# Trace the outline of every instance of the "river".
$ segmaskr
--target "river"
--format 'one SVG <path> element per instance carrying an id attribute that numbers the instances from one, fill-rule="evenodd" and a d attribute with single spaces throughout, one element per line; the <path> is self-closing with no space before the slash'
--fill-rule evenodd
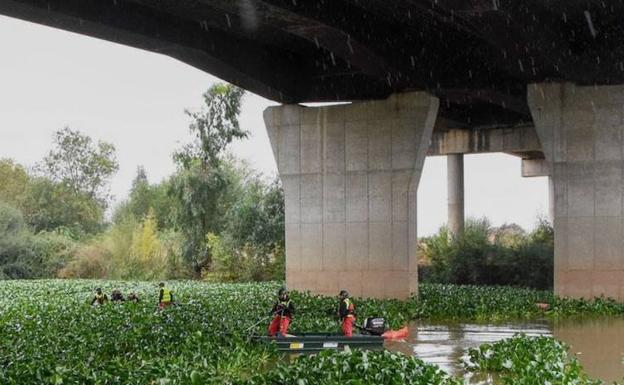
<path id="1" fill-rule="evenodd" d="M 405 341 L 390 341 L 385 343 L 388 349 L 412 355 L 439 366 L 450 374 L 463 377 L 466 384 L 497 384 L 496 376 L 485 375 L 475 376 L 464 371 L 459 363 L 468 348 L 473 347 L 511 337 L 517 333 L 522 332 L 530 336 L 542 335 L 555 337 L 571 346 L 570 353 L 576 354 L 586 370 L 592 377 L 600 379 L 608 383 L 624 379 L 624 365 L 622 361 L 624 354 L 624 318 L 594 318 L 558 321 L 539 320 L 532 322 L 498 324 L 450 323 L 430 323 L 418 322 L 410 325 L 410 335 Z"/>

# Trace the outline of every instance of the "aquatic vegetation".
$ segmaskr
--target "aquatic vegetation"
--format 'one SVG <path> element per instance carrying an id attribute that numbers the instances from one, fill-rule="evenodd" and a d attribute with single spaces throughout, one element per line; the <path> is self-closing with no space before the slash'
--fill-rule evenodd
<path id="1" fill-rule="evenodd" d="M 470 320 L 488 322 L 497 322 L 506 320 L 533 319 L 540 317 L 559 318 L 577 316 L 601 316 L 624 315 L 624 304 L 608 298 L 578 299 L 561 298 L 548 291 L 521 288 L 497 286 L 486 286 L 427 284 L 422 284 L 418 300 L 413 300 L 410 309 L 410 318 Z M 548 305 L 548 310 L 540 310 L 537 303 L 544 303 Z"/>
<path id="2" fill-rule="evenodd" d="M 315 355 L 298 357 L 293 364 L 280 364 L 274 369 L 265 374 L 255 376 L 243 383 L 247 385 L 295 384 L 299 385 L 370 384 L 399 385 L 459 385 L 463 383 L 458 379 L 450 377 L 436 366 L 428 364 L 419 359 L 387 351 L 368 352 L 355 350 L 356 351 L 347 351 L 342 352 L 332 351 L 324 351 Z"/>
<path id="3" fill-rule="evenodd" d="M 500 373 L 504 383 L 510 385 L 551 384 L 600 385 L 602 381 L 590 379 L 576 358 L 568 356 L 568 346 L 550 337 L 528 337 L 522 333 L 513 337 L 491 344 L 485 344 L 477 348 L 468 349 L 468 358 L 465 365 L 468 370 L 475 371 L 486 371 Z"/>
<path id="4" fill-rule="evenodd" d="M 285 371 L 316 376 L 314 366 L 332 367 L 346 377 L 354 367 L 361 372 L 360 382 L 353 377 L 353 384 L 367 384 L 375 372 L 390 376 L 402 372 L 409 373 L 413 384 L 453 384 L 432 373 L 433 369 L 411 358 L 387 352 L 366 354 L 354 351 L 349 355 L 329 353 L 296 361 L 286 369 L 274 347 L 250 342 L 249 335 L 266 333 L 268 314 L 280 283 L 216 284 L 193 281 L 170 282 L 178 305 L 158 313 L 156 306 L 158 291 L 156 283 L 139 282 L 72 280 L 43 280 L 39 281 L 0 281 L 0 330 L 4 331 L 0 344 L 0 384 L 181 384 L 218 384 L 239 383 L 249 380 L 259 384 L 268 383 Z M 622 305 L 608 300 L 580 301 L 559 299 L 548 293 L 512 288 L 438 285 L 422 285 L 420 296 L 406 301 L 356 299 L 358 317 L 383 316 L 396 328 L 413 319 L 456 319 L 492 321 L 543 315 L 558 316 L 585 314 L 624 314 Z M 340 327 L 334 317 L 336 298 L 293 292 L 292 297 L 298 307 L 290 331 L 294 333 L 315 331 L 338 332 Z M 138 303 L 110 303 L 93 309 L 89 304 L 96 286 L 108 293 L 118 287 L 123 293 L 136 292 L 142 300 Z M 555 349 L 540 362 L 553 368 L 563 360 Z M 544 313 L 534 305 L 539 301 L 550 303 L 551 309 Z M 320 383 L 332 383 L 337 374 L 325 378 L 309 377 Z M 496 369 L 485 361 L 478 361 L 482 369 Z M 566 364 L 565 370 L 573 370 L 576 364 Z M 385 368 L 367 372 L 370 366 Z M 265 373 L 266 379 L 258 378 Z"/>

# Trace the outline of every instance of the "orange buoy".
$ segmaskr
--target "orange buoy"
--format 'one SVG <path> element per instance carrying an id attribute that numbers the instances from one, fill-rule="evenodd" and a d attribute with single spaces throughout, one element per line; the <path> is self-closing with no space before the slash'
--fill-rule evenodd
<path id="1" fill-rule="evenodd" d="M 404 326 L 403 328 L 396 330 L 389 330 L 383 333 L 382 336 L 386 339 L 399 339 L 406 338 L 409 334 L 409 330 L 407 326 Z"/>

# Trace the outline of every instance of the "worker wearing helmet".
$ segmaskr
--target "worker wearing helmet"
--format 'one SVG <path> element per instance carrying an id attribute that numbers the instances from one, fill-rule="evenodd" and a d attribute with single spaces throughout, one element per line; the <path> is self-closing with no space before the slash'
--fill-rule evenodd
<path id="1" fill-rule="evenodd" d="M 91 302 L 92 307 L 93 306 L 99 306 L 104 304 L 104 303 L 108 301 L 108 299 L 107 295 L 103 293 L 101 288 L 97 288 L 96 291 L 95 295 Z"/>
<path id="2" fill-rule="evenodd" d="M 345 336 L 350 337 L 352 336 L 353 325 L 355 321 L 355 307 L 353 303 L 349 297 L 349 293 L 345 290 L 341 290 L 338 297 L 340 302 L 339 306 L 338 315 L 340 319 L 342 325 L 342 331 Z"/>
<path id="3" fill-rule="evenodd" d="M 174 303 L 173 296 L 173 295 L 170 289 L 166 287 L 164 283 L 160 281 L 159 286 L 160 290 L 159 291 L 159 309 L 164 309 L 164 308 L 169 306 Z"/>
<path id="4" fill-rule="evenodd" d="M 292 301 L 289 297 L 289 291 L 285 288 L 281 288 L 278 292 L 278 298 L 271 311 L 273 318 L 269 326 L 268 331 L 268 336 L 275 336 L 279 332 L 282 337 L 285 337 L 288 331 L 289 326 L 295 311 L 294 305 Z"/>

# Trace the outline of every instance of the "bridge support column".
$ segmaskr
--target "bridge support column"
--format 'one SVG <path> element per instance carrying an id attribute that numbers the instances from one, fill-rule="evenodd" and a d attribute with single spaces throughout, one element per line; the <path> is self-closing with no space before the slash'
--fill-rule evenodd
<path id="1" fill-rule="evenodd" d="M 450 233 L 452 237 L 458 237 L 462 235 L 464 231 L 464 154 L 448 154 L 447 160 L 448 206 L 448 225 Z"/>
<path id="2" fill-rule="evenodd" d="M 438 108 L 438 100 L 425 92 L 395 94 L 385 100 L 314 108 L 289 105 L 268 108 L 263 114 L 285 192 L 286 240 L 286 281 L 290 288 L 335 296 L 340 288 L 345 288 L 355 296 L 405 298 L 418 291 L 417 266 L 416 193 Z"/>
<path id="3" fill-rule="evenodd" d="M 554 189 L 555 268 L 555 292 L 560 295 L 574 297 L 606 296 L 624 300 L 624 241 L 623 224 L 624 160 L 623 155 L 624 119 L 624 86 L 600 86 L 578 87 L 571 84 L 530 84 L 528 91 L 528 100 L 536 127 L 550 171 Z"/>

